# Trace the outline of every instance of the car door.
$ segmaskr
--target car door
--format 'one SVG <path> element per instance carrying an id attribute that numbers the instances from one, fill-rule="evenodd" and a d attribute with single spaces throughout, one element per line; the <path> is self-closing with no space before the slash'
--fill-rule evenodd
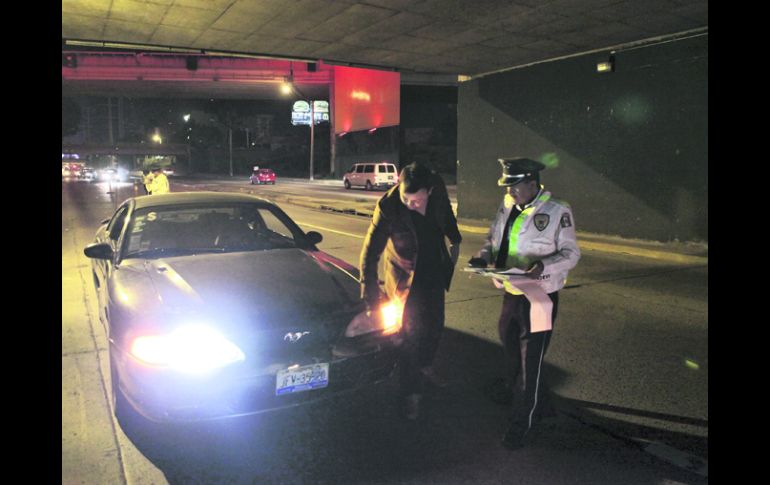
<path id="1" fill-rule="evenodd" d="M 364 173 L 361 182 L 362 185 L 365 185 L 368 180 L 372 186 L 376 183 L 375 165 L 371 164 L 367 164 L 364 169 Z"/>
<path id="2" fill-rule="evenodd" d="M 115 257 L 111 260 L 93 259 L 94 271 L 94 279 L 99 307 L 99 313 L 103 323 L 107 322 L 108 287 L 107 287 L 109 279 L 114 269 L 114 265 Z M 119 242 L 125 227 L 128 220 L 129 209 L 129 205 L 125 204 L 117 210 L 105 228 L 100 229 L 97 233 L 96 240 L 97 243 L 109 243 L 116 256 L 119 249 Z"/>
<path id="3" fill-rule="evenodd" d="M 364 165 L 360 164 L 357 164 L 352 179 L 351 184 L 354 185 L 362 185 L 363 183 L 363 179 Z"/>

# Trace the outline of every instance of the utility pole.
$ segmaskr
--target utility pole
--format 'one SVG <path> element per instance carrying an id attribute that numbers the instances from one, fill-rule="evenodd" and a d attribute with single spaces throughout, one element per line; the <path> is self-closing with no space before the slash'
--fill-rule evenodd
<path id="1" fill-rule="evenodd" d="M 314 179 L 314 124 L 315 126 L 314 117 L 314 102 L 311 98 L 310 103 L 311 110 L 310 125 L 310 180 L 313 181 Z"/>

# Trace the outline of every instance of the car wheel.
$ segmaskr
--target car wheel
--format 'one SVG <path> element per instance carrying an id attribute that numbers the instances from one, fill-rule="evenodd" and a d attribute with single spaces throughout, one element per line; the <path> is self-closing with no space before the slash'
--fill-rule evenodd
<path id="1" fill-rule="evenodd" d="M 345 189 L 349 190 L 351 188 L 351 184 L 350 184 L 349 180 L 345 179 L 344 181 L 344 185 Z"/>
<path id="2" fill-rule="evenodd" d="M 373 187 L 370 181 L 368 180 L 367 179 L 365 186 L 365 190 L 369 191 L 373 190 Z"/>

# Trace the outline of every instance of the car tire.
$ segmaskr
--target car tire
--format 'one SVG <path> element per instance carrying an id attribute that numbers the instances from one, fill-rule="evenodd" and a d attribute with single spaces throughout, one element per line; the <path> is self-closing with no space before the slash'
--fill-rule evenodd
<path id="1" fill-rule="evenodd" d="M 345 179 L 344 182 L 344 186 L 346 190 L 349 190 L 351 188 L 351 184 L 350 184 L 349 180 Z"/>
<path id="2" fill-rule="evenodd" d="M 367 180 L 365 186 L 365 190 L 369 191 L 373 190 L 373 186 L 369 180 Z"/>

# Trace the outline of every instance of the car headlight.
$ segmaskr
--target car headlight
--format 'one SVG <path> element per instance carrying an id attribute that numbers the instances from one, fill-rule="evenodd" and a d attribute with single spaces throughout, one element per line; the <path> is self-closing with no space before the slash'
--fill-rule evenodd
<path id="1" fill-rule="evenodd" d="M 391 300 L 381 306 L 377 312 L 368 313 L 365 311 L 357 314 L 349 324 L 345 332 L 345 337 L 353 337 L 369 333 L 380 332 L 384 335 L 391 335 L 396 333 L 402 329 L 403 304 L 398 300 Z"/>
<path id="2" fill-rule="evenodd" d="M 201 325 L 192 325 L 178 328 L 169 334 L 161 335 L 148 335 L 135 338 L 131 344 L 130 353 L 139 360 L 150 365 L 167 367 L 186 373 L 204 373 L 245 359 L 244 353 L 235 345 L 214 329 Z"/>

